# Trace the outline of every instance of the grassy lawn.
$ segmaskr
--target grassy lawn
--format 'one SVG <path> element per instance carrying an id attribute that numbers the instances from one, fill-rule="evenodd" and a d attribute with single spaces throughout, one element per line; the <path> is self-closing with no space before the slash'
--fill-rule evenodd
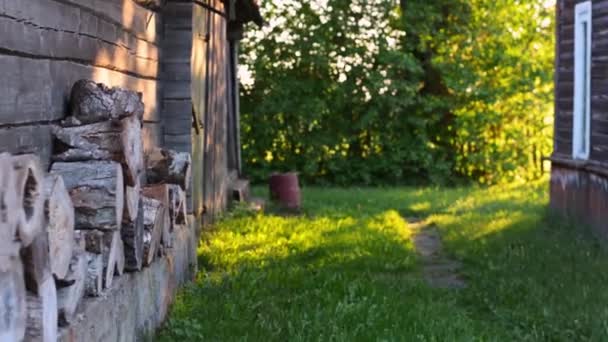
<path id="1" fill-rule="evenodd" d="M 214 231 L 206 233 L 199 251 L 201 271 L 197 282 L 182 292 L 173 308 L 169 322 L 157 337 L 162 341 L 431 341 L 524 341 L 608 340 L 608 253 L 581 227 L 576 228 L 560 219 L 551 219 L 547 212 L 547 182 L 488 188 L 457 188 L 323 189 L 309 188 L 304 191 L 305 214 L 299 217 L 282 217 L 269 214 L 251 215 L 238 211 L 225 218 Z M 445 252 L 463 263 L 462 273 L 468 285 L 464 290 L 431 289 L 422 279 L 419 259 L 414 250 L 411 230 L 402 216 L 423 218 L 437 226 L 443 237 Z"/>

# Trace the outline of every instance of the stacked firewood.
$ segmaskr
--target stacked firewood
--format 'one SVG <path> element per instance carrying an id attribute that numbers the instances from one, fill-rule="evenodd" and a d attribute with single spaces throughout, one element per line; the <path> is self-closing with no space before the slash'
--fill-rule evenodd
<path id="1" fill-rule="evenodd" d="M 0 300 L 7 305 L 0 305 L 0 341 L 19 341 L 24 340 L 57 341 L 57 327 L 72 323 L 84 298 L 103 295 L 104 290 L 112 287 L 114 278 L 126 272 L 138 272 L 172 248 L 174 230 L 187 224 L 186 191 L 190 182 L 190 154 L 155 148 L 144 156 L 142 133 L 142 120 L 144 108 L 140 94 L 83 80 L 74 85 L 71 95 L 70 115 L 58 125 L 53 126 L 54 146 L 53 162 L 47 175 L 36 156 L 13 156 L 0 153 Z"/>

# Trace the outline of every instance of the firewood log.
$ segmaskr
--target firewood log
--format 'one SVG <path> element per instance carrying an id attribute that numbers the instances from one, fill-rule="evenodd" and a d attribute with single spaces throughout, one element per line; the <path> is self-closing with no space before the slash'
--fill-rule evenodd
<path id="1" fill-rule="evenodd" d="M 191 159 L 190 154 L 177 152 L 172 150 L 156 148 L 151 151 L 146 157 L 146 168 L 147 184 L 154 184 L 167 183 L 180 185 L 183 190 L 188 190 L 191 179 Z"/>
<path id="2" fill-rule="evenodd" d="M 53 161 L 72 162 L 96 160 L 112 160 L 122 164 L 126 183 L 132 187 L 137 183 L 139 175 L 144 171 L 144 158 L 141 121 L 134 117 L 129 117 L 119 121 L 106 121 L 83 126 L 65 127 L 56 125 L 52 126 L 52 132 L 56 141 Z"/>
<path id="3" fill-rule="evenodd" d="M 114 275 L 118 273 L 122 274 L 122 270 L 117 266 L 121 266 L 119 263 L 121 258 L 124 258 L 124 251 L 122 242 L 119 231 L 113 231 L 104 233 L 104 255 L 103 253 L 105 271 L 104 280 L 104 284 L 106 288 L 111 288 L 113 281 Z M 123 270 L 124 268 L 124 262 L 123 265 Z"/>
<path id="4" fill-rule="evenodd" d="M 116 247 L 117 252 L 116 253 L 117 256 L 115 268 L 115 275 L 120 276 L 122 276 L 124 272 L 126 269 L 126 259 L 124 251 L 125 250 L 124 243 L 119 237 Z"/>
<path id="5" fill-rule="evenodd" d="M 118 267 L 124 257 L 124 248 L 122 243 L 120 231 L 111 231 L 85 230 L 81 232 L 83 233 L 86 245 L 85 250 L 90 253 L 100 255 L 102 259 L 103 270 L 103 284 L 104 288 L 110 288 L 113 281 L 114 275 L 118 273 Z M 121 270 L 119 274 L 123 274 Z"/>
<path id="6" fill-rule="evenodd" d="M 26 341 L 56 342 L 58 337 L 58 302 L 56 286 L 53 278 L 49 277 L 41 284 L 36 294 L 32 293 L 27 293 L 27 318 Z"/>
<path id="7" fill-rule="evenodd" d="M 141 188 L 138 181 L 138 184 L 133 187 L 129 186 L 126 186 L 125 193 L 125 207 L 124 205 L 125 212 L 123 215 L 124 219 L 132 222 L 136 220 L 138 216 L 139 212 L 140 199 L 141 193 Z"/>
<path id="8" fill-rule="evenodd" d="M 50 174 L 45 179 L 45 215 L 47 218 L 47 229 L 49 244 L 51 272 L 59 279 L 64 279 L 68 271 L 73 250 L 74 232 L 74 227 L 75 221 L 73 204 L 65 185 L 62 176 L 55 174 Z"/>
<path id="9" fill-rule="evenodd" d="M 170 226 L 169 210 L 164 206 L 162 202 L 148 197 L 143 197 L 142 201 L 144 209 L 144 227 L 145 231 L 144 240 L 144 265 L 148 266 L 152 263 L 158 251 L 164 227 Z"/>
<path id="10" fill-rule="evenodd" d="M 92 297 L 96 297 L 101 295 L 103 288 L 103 275 L 104 277 L 103 268 L 103 256 L 100 254 L 96 254 L 88 252 L 85 252 L 87 257 L 88 265 L 87 273 L 85 283 L 85 295 Z"/>
<path id="11" fill-rule="evenodd" d="M 5 204 L 0 207 L 0 241 L 13 241 L 16 237 L 19 218 L 20 208 L 21 204 L 18 202 L 17 193 L 14 188 L 15 186 L 15 174 L 10 154 L 0 153 L 0 203 Z"/>
<path id="12" fill-rule="evenodd" d="M 71 282 L 70 286 L 64 287 L 57 290 L 57 299 L 59 311 L 59 323 L 63 326 L 73 322 L 76 311 L 85 294 L 85 285 L 87 274 L 88 262 L 87 257 L 84 251 L 78 248 L 75 248 L 67 277 Z"/>
<path id="13" fill-rule="evenodd" d="M 17 210 L 18 220 L 18 236 L 24 246 L 29 245 L 38 234 L 43 231 L 44 217 L 44 180 L 43 171 L 38 157 L 33 155 L 12 156 L 12 161 L 15 173 L 15 181 L 17 201 L 21 204 Z"/>
<path id="14" fill-rule="evenodd" d="M 122 222 L 124 206 L 124 187 L 122 170 L 119 164 L 111 161 L 96 161 L 92 162 L 75 162 L 71 163 L 59 162 L 52 164 L 51 172 L 62 176 L 75 208 L 75 214 L 76 228 L 82 229 L 119 230 Z"/>
<path id="15" fill-rule="evenodd" d="M 109 88 L 102 84 L 98 84 L 88 80 L 79 80 L 74 85 L 71 92 L 70 105 L 72 118 L 68 120 L 74 125 L 78 125 L 99 122 L 114 119 L 119 119 L 130 116 L 143 120 L 144 106 L 141 98 L 141 94 L 131 91 L 125 90 L 118 88 Z"/>
<path id="16" fill-rule="evenodd" d="M 32 243 L 21 251 L 21 255 L 24 266 L 24 270 L 26 289 L 38 295 L 38 290 L 46 280 L 52 277 L 49 254 L 49 242 L 47 234 L 41 233 L 36 237 Z M 69 243 L 73 243 L 71 240 Z"/>
<path id="17" fill-rule="evenodd" d="M 124 219 L 121 231 L 122 242 L 124 243 L 124 249 L 125 267 L 127 271 L 138 271 L 142 268 L 144 252 L 144 206 L 140 200 L 138 214 L 136 220 L 132 221 Z"/>
<path id="18" fill-rule="evenodd" d="M 187 201 L 186 192 L 178 186 L 173 185 L 169 185 L 169 200 L 172 204 L 170 206 L 173 210 L 172 218 L 175 226 L 182 226 L 188 224 L 187 219 L 188 218 L 187 211 Z"/>
<path id="19" fill-rule="evenodd" d="M 22 341 L 25 334 L 26 326 L 26 291 L 22 263 L 19 257 L 19 244 L 11 242 L 0 241 L 1 248 L 0 254 L 0 341 Z"/>

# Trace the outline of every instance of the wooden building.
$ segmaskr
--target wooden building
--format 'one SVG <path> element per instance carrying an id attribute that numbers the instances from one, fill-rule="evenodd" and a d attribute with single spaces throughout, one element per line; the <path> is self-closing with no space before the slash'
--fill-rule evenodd
<path id="1" fill-rule="evenodd" d="M 0 201 L 6 213 L 6 194 L 26 189 L 32 194 L 10 203 L 22 202 L 20 207 L 26 223 L 25 207 L 32 207 L 35 198 L 40 219 L 36 221 L 37 234 L 28 240 L 5 227 L 24 230 L 29 226 L 7 218 L 0 220 L 5 244 L 0 246 L 0 256 L 12 262 L 0 275 L 0 340 L 20 341 L 35 330 L 60 341 L 141 341 L 163 323 L 179 286 L 196 276 L 200 227 L 226 208 L 234 189 L 242 190 L 246 182 L 241 180 L 237 64 L 238 41 L 247 22 L 263 23 L 255 0 L 0 0 Z M 44 242 L 51 230 L 48 218 L 42 219 L 47 196 L 41 183 L 50 168 L 61 180 L 64 206 L 56 205 L 75 215 L 62 244 L 70 247 L 64 260 L 68 267 L 62 276 L 53 277 L 48 269 L 49 245 L 33 243 L 34 237 Z M 155 182 L 150 180 L 151 162 L 146 166 L 142 158 L 131 165 L 125 155 L 142 157 L 141 139 L 144 153 L 155 156 L 179 155 L 157 147 L 191 153 L 191 167 L 178 167 L 183 185 L 165 176 Z M 72 89 L 75 83 L 98 90 L 92 101 L 93 115 L 107 115 L 104 122 L 78 120 L 69 104 Z M 107 146 L 106 157 L 90 157 L 87 161 L 58 159 L 68 146 L 87 156 L 100 152 L 89 142 L 106 133 L 96 144 Z M 21 177 L 23 184 L 19 188 L 7 175 L 18 169 L 23 176 L 28 170 L 20 160 L 36 160 L 36 176 Z M 77 137 L 86 144 L 71 146 L 58 133 L 58 128 L 80 130 L 86 125 L 88 130 Z M 95 294 L 85 294 L 85 284 L 90 272 L 96 271 Z M 109 220 L 111 225 L 100 225 L 99 220 L 86 226 L 77 218 L 89 215 Z M 44 273 L 22 261 L 28 254 L 37 255 Z M 162 192 L 146 195 L 155 202 L 142 200 L 146 180 Z M 110 200 L 73 200 L 77 194 L 84 196 L 97 193 L 107 195 Z M 24 271 L 39 274 L 45 288 L 24 276 Z M 59 166 L 79 171 L 88 169 L 86 182 L 73 173 L 63 170 Z M 110 170 L 107 185 L 102 190 L 100 184 L 102 169 Z M 30 307 L 25 304 L 26 291 L 29 299 L 43 304 Z M 184 212 L 184 192 L 188 190 L 188 213 Z M 31 315 L 40 306 L 50 315 Z M 189 155 L 181 153 L 183 165 L 188 165 Z M 60 301 L 59 289 L 70 294 Z M 112 115 L 114 106 L 122 108 L 120 114 Z M 155 214 L 148 217 L 143 213 L 152 208 Z M 84 235 L 100 238 L 91 243 Z M 62 316 L 62 325 L 58 332 L 58 315 Z M 95 83 L 120 88 L 110 90 Z M 4 152 L 14 155 L 30 154 L 34 156 L 7 156 Z M 167 161 L 161 169 L 172 169 Z M 91 206 L 79 211 L 83 203 Z M 144 243 L 146 228 L 150 234 Z"/>
<path id="2" fill-rule="evenodd" d="M 66 116 L 69 89 L 78 79 L 89 79 L 112 86 L 117 86 L 141 92 L 145 106 L 145 149 L 161 146 L 193 154 L 193 183 L 189 209 L 199 218 L 205 213 L 209 220 L 227 205 L 230 187 L 237 181 L 240 171 L 240 156 L 238 98 L 238 83 L 236 74 L 237 48 L 244 24 L 251 21 L 262 24 L 256 0 L 0 0 L 0 128 L 0 152 L 36 153 L 48 164 L 52 151 L 50 125 Z"/>
<path id="3" fill-rule="evenodd" d="M 608 76 L 608 1 L 602 0 L 587 1 L 557 0 L 556 88 L 555 93 L 555 144 L 552 159 L 551 194 L 551 207 L 576 219 L 578 222 L 592 226 L 601 235 L 608 238 Z"/>

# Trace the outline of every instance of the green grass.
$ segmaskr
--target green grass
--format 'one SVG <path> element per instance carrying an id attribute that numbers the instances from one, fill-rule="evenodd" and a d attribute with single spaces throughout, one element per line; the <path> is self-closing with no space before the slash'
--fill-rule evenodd
<path id="1" fill-rule="evenodd" d="M 608 340 L 608 252 L 584 230 L 547 215 L 547 183 L 539 182 L 527 185 L 476 188 L 304 189 L 304 215 L 297 217 L 281 217 L 270 214 L 250 216 L 238 210 L 221 221 L 213 232 L 204 233 L 200 254 L 200 272 L 197 282 L 181 292 L 166 325 L 157 338 L 161 341 L 538 341 Z M 446 253 L 461 261 L 468 286 L 465 290 L 430 289 L 421 278 L 421 268 L 413 247 L 411 230 L 401 216 L 418 216 L 437 225 L 443 236 Z"/>

